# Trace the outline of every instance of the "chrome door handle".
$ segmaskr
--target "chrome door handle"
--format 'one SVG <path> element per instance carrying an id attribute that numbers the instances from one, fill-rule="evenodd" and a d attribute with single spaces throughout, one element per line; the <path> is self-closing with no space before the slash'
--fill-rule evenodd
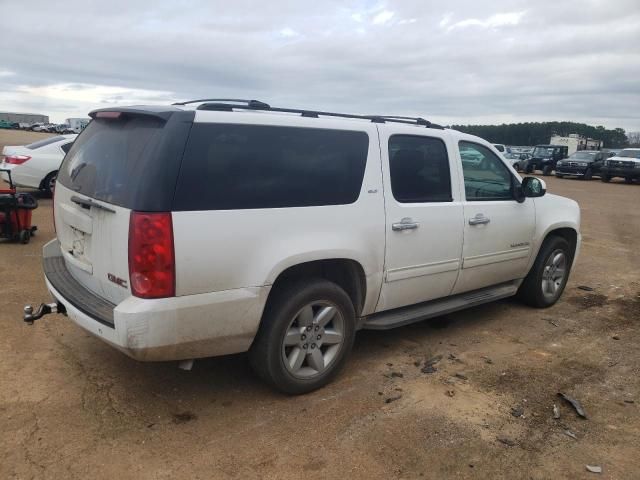
<path id="1" fill-rule="evenodd" d="M 482 214 L 478 214 L 474 217 L 469 219 L 469 225 L 477 225 L 486 224 L 490 223 L 490 219 L 486 217 Z"/>
<path id="2" fill-rule="evenodd" d="M 398 223 L 393 223 L 392 226 L 392 230 L 395 231 L 401 231 L 406 230 L 417 229 L 419 225 L 419 223 L 415 222 L 413 222 L 411 218 L 405 217 Z"/>

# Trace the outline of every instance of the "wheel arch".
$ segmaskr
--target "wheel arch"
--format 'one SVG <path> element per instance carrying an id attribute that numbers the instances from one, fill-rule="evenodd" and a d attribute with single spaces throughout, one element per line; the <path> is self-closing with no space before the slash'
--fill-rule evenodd
<path id="1" fill-rule="evenodd" d="M 271 287 L 266 303 L 268 304 L 270 300 L 283 284 L 299 281 L 308 278 L 323 278 L 335 283 L 345 290 L 352 301 L 357 317 L 361 314 L 364 308 L 367 295 L 367 282 L 365 272 L 360 262 L 349 258 L 327 258 L 296 263 L 285 268 L 276 275 Z"/>
<path id="2" fill-rule="evenodd" d="M 44 176 L 40 183 L 39 188 L 41 190 L 45 188 L 45 183 L 48 177 L 49 177 L 53 174 L 57 174 L 59 170 L 56 169 L 49 172 Z"/>

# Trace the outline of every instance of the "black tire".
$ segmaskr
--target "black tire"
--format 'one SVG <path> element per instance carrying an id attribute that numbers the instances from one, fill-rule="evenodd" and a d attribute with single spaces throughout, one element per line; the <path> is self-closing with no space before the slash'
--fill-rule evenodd
<path id="1" fill-rule="evenodd" d="M 54 187 L 57 176 L 57 171 L 56 171 L 49 173 L 42 182 L 42 186 L 41 189 L 46 195 L 51 196 L 53 195 L 53 188 L 51 187 Z"/>
<path id="2" fill-rule="evenodd" d="M 553 171 L 553 167 L 549 165 L 547 165 L 543 167 L 543 174 L 544 176 L 548 176 L 551 175 L 552 171 Z"/>
<path id="3" fill-rule="evenodd" d="M 258 333 L 249 351 L 249 358 L 252 368 L 262 379 L 273 387 L 287 394 L 303 394 L 324 386 L 334 378 L 343 366 L 352 348 L 355 336 L 355 310 L 350 298 L 345 291 L 336 284 L 323 279 L 310 279 L 281 285 L 271 295 L 267 304 Z M 336 307 L 343 320 L 343 339 L 339 349 L 325 370 L 308 378 L 295 377 L 285 365 L 283 356 L 285 335 L 293 320 L 302 309 L 314 302 L 328 302 Z"/>
<path id="4" fill-rule="evenodd" d="M 29 243 L 31 235 L 31 232 L 28 230 L 21 230 L 19 234 L 19 240 L 22 244 L 26 244 Z"/>
<path id="5" fill-rule="evenodd" d="M 558 178 L 562 178 L 565 177 L 561 174 L 556 173 L 556 177 Z"/>
<path id="6" fill-rule="evenodd" d="M 537 308 L 547 308 L 555 304 L 562 294 L 568 279 L 572 265 L 574 252 L 567 241 L 561 237 L 552 235 L 546 238 L 530 271 L 519 288 L 517 295 L 520 300 L 527 305 Z M 545 295 L 542 288 L 543 275 L 545 272 L 545 266 L 550 257 L 558 251 L 562 251 L 566 258 L 566 271 L 561 283 L 557 291 L 552 298 Z"/>
<path id="7" fill-rule="evenodd" d="M 633 178 L 631 177 L 625 177 L 625 179 L 624 180 L 626 184 L 630 184 L 633 183 Z"/>
<path id="8" fill-rule="evenodd" d="M 591 169 L 589 168 L 587 168 L 582 178 L 587 181 L 592 179 L 593 175 L 593 173 Z"/>
<path id="9" fill-rule="evenodd" d="M 601 181 L 607 183 L 609 183 L 611 179 L 611 177 L 607 175 L 603 174 L 601 176 Z"/>
<path id="10" fill-rule="evenodd" d="M 525 168 L 525 172 L 526 174 L 530 174 L 533 173 L 534 170 L 533 165 L 529 164 L 527 164 Z"/>

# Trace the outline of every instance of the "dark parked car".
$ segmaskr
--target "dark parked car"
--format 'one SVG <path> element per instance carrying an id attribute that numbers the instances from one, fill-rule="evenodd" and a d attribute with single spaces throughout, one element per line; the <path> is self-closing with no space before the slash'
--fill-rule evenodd
<path id="1" fill-rule="evenodd" d="M 524 167 L 526 173 L 531 173 L 537 170 L 541 170 L 545 176 L 550 175 L 556 167 L 556 163 L 560 160 L 568 157 L 568 147 L 559 145 L 537 145 L 532 152 L 532 158 L 529 159 Z"/>
<path id="2" fill-rule="evenodd" d="M 559 160 L 556 164 L 556 176 L 560 178 L 567 176 L 576 176 L 589 181 L 593 175 L 599 176 L 602 167 L 607 156 L 606 152 L 596 151 L 579 151 L 572 154 L 567 158 L 563 160 Z"/>

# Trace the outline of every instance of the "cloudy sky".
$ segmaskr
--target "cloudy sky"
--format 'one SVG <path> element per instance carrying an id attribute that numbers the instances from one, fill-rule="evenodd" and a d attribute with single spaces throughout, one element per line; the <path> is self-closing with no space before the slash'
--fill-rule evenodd
<path id="1" fill-rule="evenodd" d="M 2 38 L 0 45 L 0 110 L 46 113 L 56 122 L 70 116 L 83 116 L 93 108 L 114 104 L 161 103 L 200 97 L 258 98 L 273 105 L 326 109 L 372 114 L 420 115 L 443 124 L 567 120 L 640 131 L 640 0 L 430 1 L 425 0 L 301 1 L 163 1 L 23 1 L 1 0 Z"/>

